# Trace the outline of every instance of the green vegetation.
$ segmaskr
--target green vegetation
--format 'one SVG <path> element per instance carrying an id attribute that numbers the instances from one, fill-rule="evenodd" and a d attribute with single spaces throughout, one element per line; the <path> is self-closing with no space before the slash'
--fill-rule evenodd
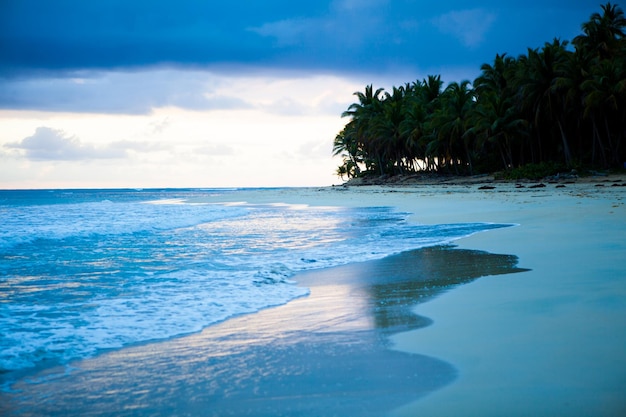
<path id="1" fill-rule="evenodd" d="M 560 173 L 567 172 L 567 168 L 565 165 L 552 162 L 544 162 L 539 164 L 531 163 L 522 166 L 497 173 L 496 177 L 499 178 L 511 180 L 528 179 L 535 180 L 539 180 L 549 176 L 553 176 Z"/>
<path id="2" fill-rule="evenodd" d="M 466 80 L 448 84 L 446 88 L 440 76 L 433 76 L 397 87 L 388 92 L 367 85 L 364 92 L 354 93 L 359 99 L 342 114 L 350 120 L 334 140 L 333 154 L 344 158 L 337 170 L 338 176 L 350 178 L 369 175 L 395 175 L 421 171 L 437 173 L 463 175 L 503 171 L 511 178 L 521 175 L 533 176 L 552 173 L 556 169 L 570 170 L 575 167 L 606 168 L 622 167 L 626 159 L 626 19 L 620 7 L 607 3 L 582 26 L 582 33 L 571 42 L 555 40 L 516 58 L 505 55 L 496 55 L 493 64 L 482 64 L 480 76 L 472 83 Z"/>

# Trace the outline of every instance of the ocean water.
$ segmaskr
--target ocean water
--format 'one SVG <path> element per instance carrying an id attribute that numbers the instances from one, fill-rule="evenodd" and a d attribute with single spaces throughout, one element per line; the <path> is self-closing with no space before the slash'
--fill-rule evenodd
<path id="1" fill-rule="evenodd" d="M 300 271 L 380 258 L 407 250 L 442 244 L 479 232 L 509 225 L 483 223 L 422 225 L 407 222 L 407 214 L 388 207 L 323 207 L 284 204 L 280 201 L 260 204 L 253 201 L 234 202 L 244 190 L 78 190 L 0 191 L 0 375 L 36 367 L 65 364 L 74 359 L 90 357 L 103 350 L 119 348 L 136 343 L 170 338 L 197 331 L 236 315 L 251 313 L 307 295 L 308 289 L 297 285 L 293 277 Z"/>

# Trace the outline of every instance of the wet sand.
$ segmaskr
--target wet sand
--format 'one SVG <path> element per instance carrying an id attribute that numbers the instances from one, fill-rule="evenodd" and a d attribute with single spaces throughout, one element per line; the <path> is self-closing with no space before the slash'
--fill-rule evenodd
<path id="1" fill-rule="evenodd" d="M 458 372 L 452 365 L 434 357 L 389 349 L 389 335 L 430 325 L 431 321 L 412 312 L 411 307 L 482 276 L 504 274 L 525 271 L 516 267 L 517 257 L 443 247 L 435 247 L 406 253 L 380 260 L 306 273 L 297 277 L 299 283 L 311 288 L 311 294 L 286 305 L 235 318 L 205 329 L 202 333 L 172 340 L 127 348 L 75 363 L 69 375 L 62 376 L 63 369 L 47 370 L 52 379 L 37 375 L 29 379 L 45 378 L 45 383 L 19 383 L 13 389 L 23 391 L 14 395 L 2 394 L 6 414 L 33 415 L 177 415 L 236 416 L 343 416 L 348 415 L 379 416 L 453 382 Z"/>

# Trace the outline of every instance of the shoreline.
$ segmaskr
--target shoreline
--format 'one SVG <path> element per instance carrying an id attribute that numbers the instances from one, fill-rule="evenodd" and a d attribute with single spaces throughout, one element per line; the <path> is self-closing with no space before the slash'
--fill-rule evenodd
<path id="1" fill-rule="evenodd" d="M 27 393 L 28 400 L 20 402 L 24 394 L 3 394 L 13 407 L 2 411 L 8 415 L 52 415 L 61 412 L 65 415 L 151 415 L 155 414 L 263 416 L 288 415 L 344 415 L 379 416 L 452 383 L 457 375 L 454 367 L 435 357 L 389 349 L 389 337 L 400 332 L 430 326 L 430 319 L 413 313 L 410 307 L 434 298 L 451 289 L 485 276 L 522 272 L 514 255 L 499 255 L 445 246 L 436 246 L 406 252 L 381 259 L 304 272 L 297 275 L 298 285 L 309 287 L 312 293 L 283 305 L 236 317 L 206 328 L 201 332 L 172 339 L 131 346 L 70 364 L 73 369 L 69 375 L 57 374 L 44 384 L 17 383 L 14 389 Z M 149 400 L 138 401 L 143 395 L 161 390 L 162 398 L 147 395 Z M 133 405 L 133 413 L 123 412 L 128 405 Z M 50 369 L 41 373 L 40 378 L 56 370 Z M 136 363 L 141 363 L 141 369 L 133 369 Z"/>
<path id="2" fill-rule="evenodd" d="M 442 377 L 434 383 L 413 378 L 417 391 L 396 383 L 381 396 L 372 395 L 371 385 L 354 385 L 355 396 L 336 388 L 310 394 L 309 403 L 325 404 L 330 411 L 341 402 L 322 403 L 339 392 L 343 405 L 349 397 L 353 407 L 367 406 L 373 416 L 394 408 L 393 416 L 435 415 L 585 415 L 616 416 L 626 409 L 622 394 L 626 388 L 626 359 L 622 356 L 626 340 L 626 251 L 626 190 L 622 187 L 597 186 L 592 182 L 580 182 L 563 187 L 516 188 L 514 183 L 500 184 L 496 189 L 480 190 L 477 184 L 308 188 L 249 192 L 249 200 L 318 205 L 370 206 L 383 205 L 412 213 L 408 220 L 425 224 L 472 222 L 514 223 L 520 226 L 481 233 L 456 241 L 456 251 L 476 251 L 517 256 L 519 267 L 531 269 L 523 273 L 483 277 L 431 298 L 412 309 L 416 316 L 399 313 L 400 326 L 388 332 L 371 330 L 373 321 L 361 313 L 345 314 L 335 306 L 365 307 L 353 300 L 360 291 L 353 285 L 332 285 L 326 296 L 308 296 L 284 305 L 224 321 L 221 334 L 212 325 L 199 334 L 110 352 L 89 360 L 71 364 L 79 367 L 71 377 L 53 381 L 44 391 L 32 386 L 30 394 L 44 396 L 43 406 L 55 406 L 62 397 L 70 404 L 95 392 L 111 392 L 106 407 L 134 407 L 165 406 L 193 414 L 203 410 L 185 406 L 188 398 L 222 411 L 236 404 L 266 407 L 267 415 L 303 415 L 301 410 L 274 407 L 284 400 L 284 383 L 297 395 L 300 384 L 288 379 L 277 380 L 273 375 L 310 374 L 313 368 L 339 370 L 347 378 L 340 385 L 348 388 L 353 381 L 381 380 L 391 370 L 409 370 L 402 378 L 411 378 L 415 371 Z M 371 375 L 363 374 L 363 366 L 343 366 L 360 355 L 380 364 Z M 238 387 L 247 393 L 244 400 L 233 391 L 209 384 L 214 372 L 228 378 L 227 387 Z M 155 380 L 154 390 L 129 391 L 122 381 Z M 270 402 L 253 401 L 256 394 L 250 380 L 272 393 Z M 255 363 L 267 363 L 282 372 L 264 372 L 260 366 L 245 367 L 246 359 Z M 381 409 L 364 400 L 383 397 L 393 399 Z M 372 277 L 372 267 L 366 267 L 353 277 Z M 298 308 L 307 320 L 283 313 Z M 339 320 L 327 319 L 320 311 L 337 312 Z M 282 344 L 280 349 L 263 348 L 269 340 Z M 212 388 L 224 402 L 205 397 Z M 335 284 L 336 276 L 328 275 L 322 281 Z M 245 346 L 256 346 L 257 350 L 246 356 Z M 345 269 L 352 271 L 363 265 L 350 263 Z M 162 371 L 150 373 L 146 361 Z M 165 398 L 176 399 L 180 403 L 165 405 Z M 220 362 L 226 355 L 230 357 L 230 367 Z M 305 286 L 308 272 L 297 280 Z M 284 357 L 297 359 L 284 367 Z M 212 346 L 220 347 L 210 360 Z M 244 409 L 230 415 L 247 415 Z M 394 292 L 383 292 L 390 301 Z M 366 336 L 359 343 L 353 335 Z M 320 332 L 320 326 L 335 330 Z M 168 397 L 168 389 L 179 390 Z M 380 358 L 390 352 L 392 359 Z M 406 317 L 419 317 L 415 323 Z M 228 376 L 229 368 L 238 370 Z"/>

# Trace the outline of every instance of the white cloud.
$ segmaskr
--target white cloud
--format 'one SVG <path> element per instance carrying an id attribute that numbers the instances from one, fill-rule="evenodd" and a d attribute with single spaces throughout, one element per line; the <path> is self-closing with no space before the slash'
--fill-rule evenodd
<path id="1" fill-rule="evenodd" d="M 235 154 L 235 149 L 231 146 L 221 143 L 215 144 L 209 144 L 205 146 L 198 147 L 194 149 L 194 155 L 202 155 L 212 157 L 230 156 Z"/>
<path id="2" fill-rule="evenodd" d="M 290 77 L 263 76 L 255 77 L 221 77 L 218 84 L 214 88 L 214 93 L 220 95 L 230 94 L 234 97 L 245 97 L 250 110 L 258 110 L 269 114 L 289 116 L 306 115 L 324 115 L 339 116 L 353 100 L 352 94 L 356 89 L 361 89 L 362 85 L 354 81 L 331 76 L 299 76 L 297 74 Z"/>
<path id="3" fill-rule="evenodd" d="M 71 136 L 61 130 L 54 129 L 47 127 L 38 127 L 33 135 L 25 138 L 18 142 L 9 143 L 4 145 L 5 147 L 22 151 L 24 156 L 28 159 L 37 161 L 48 160 L 66 161 L 75 160 L 121 158 L 125 156 L 125 150 L 112 148 L 106 149 L 96 149 L 93 145 L 80 143 L 82 142 L 74 136 Z"/>
<path id="4" fill-rule="evenodd" d="M 147 131 L 146 129 L 147 134 L 154 135 L 160 134 L 170 127 L 171 123 L 171 122 L 167 116 L 163 119 L 150 122 Z"/>
<path id="5" fill-rule="evenodd" d="M 452 11 L 442 15 L 432 20 L 433 24 L 443 33 L 452 35 L 462 42 L 466 46 L 472 48 L 479 46 L 485 40 L 485 36 L 496 18 L 495 13 L 490 13 L 482 9 L 472 9 L 468 10 L 462 10 Z"/>
<path id="6" fill-rule="evenodd" d="M 151 142 L 143 142 L 123 140 L 110 143 L 104 146 L 97 147 L 91 144 L 81 142 L 79 138 L 70 135 L 59 129 L 42 126 L 37 128 L 34 134 L 19 141 L 4 144 L 4 148 L 17 150 L 20 156 L 33 161 L 73 161 L 105 159 L 121 159 L 129 157 L 129 150 L 141 153 L 159 151 L 167 149 L 162 144 Z"/>
<path id="7" fill-rule="evenodd" d="M 121 141 L 116 141 L 109 144 L 104 149 L 109 151 L 118 150 L 122 151 L 126 154 L 126 151 L 133 151 L 141 153 L 164 151 L 168 150 L 169 147 L 159 142 L 140 141 L 120 140 Z"/>

